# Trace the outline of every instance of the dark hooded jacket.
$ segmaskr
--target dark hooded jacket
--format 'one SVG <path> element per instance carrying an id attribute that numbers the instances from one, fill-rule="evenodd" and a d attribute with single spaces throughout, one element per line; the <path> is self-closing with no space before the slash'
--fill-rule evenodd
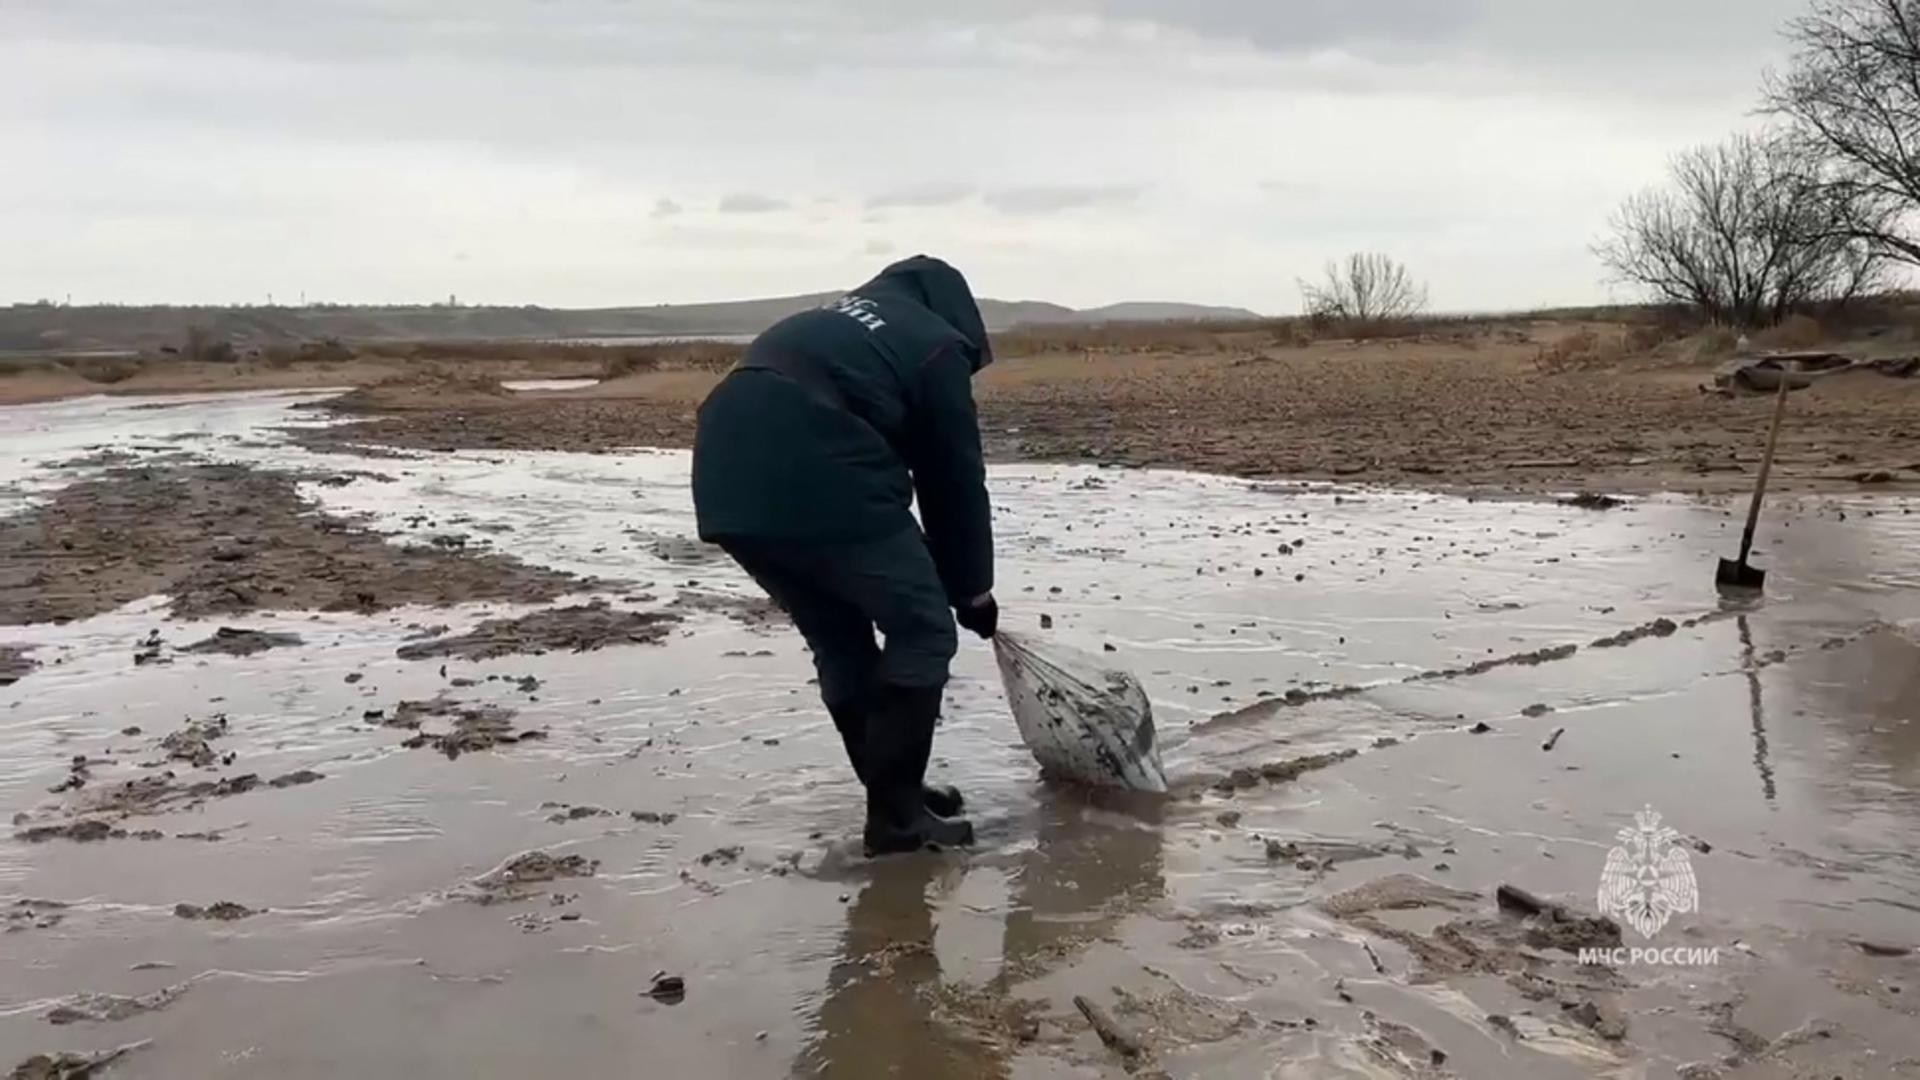
<path id="1" fill-rule="evenodd" d="M 917 497 L 923 529 L 950 599 L 957 603 L 992 590 L 991 522 L 971 376 L 992 360 L 979 307 L 961 273 L 938 259 L 918 255 L 888 267 L 870 282 L 828 305 L 788 317 L 761 334 L 700 407 L 694 452 L 693 491 L 700 537 L 712 541 L 743 539 L 819 544 L 879 539 L 914 524 L 909 506 Z"/>

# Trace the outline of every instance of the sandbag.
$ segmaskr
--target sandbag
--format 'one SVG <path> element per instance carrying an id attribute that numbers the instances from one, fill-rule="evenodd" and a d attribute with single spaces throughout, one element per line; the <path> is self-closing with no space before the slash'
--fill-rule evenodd
<path id="1" fill-rule="evenodd" d="M 1139 682 L 1129 673 L 1106 666 L 1099 658 L 1066 645 L 1004 630 L 994 637 L 994 648 L 1009 703 L 1022 738 L 1047 775 L 1092 785 L 1162 793 L 1168 789 L 1156 742 L 1150 703 Z"/>

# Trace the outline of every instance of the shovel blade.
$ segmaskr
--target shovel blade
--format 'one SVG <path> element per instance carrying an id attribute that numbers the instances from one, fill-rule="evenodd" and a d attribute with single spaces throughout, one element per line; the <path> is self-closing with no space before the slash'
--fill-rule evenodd
<path id="1" fill-rule="evenodd" d="M 1729 588 L 1758 590 L 1763 588 L 1766 577 L 1766 571 L 1752 566 L 1742 561 L 1721 558 L 1718 563 L 1715 582 L 1717 586 Z"/>

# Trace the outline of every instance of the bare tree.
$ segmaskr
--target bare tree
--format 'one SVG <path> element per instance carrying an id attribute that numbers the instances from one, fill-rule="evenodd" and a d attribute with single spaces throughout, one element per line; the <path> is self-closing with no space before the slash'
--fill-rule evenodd
<path id="1" fill-rule="evenodd" d="M 1343 260 L 1327 263 L 1323 283 L 1299 282 L 1307 314 L 1315 320 L 1344 320 L 1362 322 L 1403 319 L 1420 313 L 1426 306 L 1428 294 L 1426 284 L 1415 281 L 1407 268 L 1384 254 L 1355 252 Z"/>
<path id="2" fill-rule="evenodd" d="M 1595 247 L 1596 253 L 1618 280 L 1641 287 L 1658 299 L 1696 306 L 1716 322 L 1742 326 L 1772 325 L 1802 305 L 1850 299 L 1879 285 L 1886 264 L 1868 243 L 1854 236 L 1852 222 L 1860 213 L 1820 181 L 1796 142 L 1772 135 L 1744 135 L 1680 154 L 1672 161 L 1670 185 L 1632 196 L 1613 217 L 1612 236 Z"/>
<path id="3" fill-rule="evenodd" d="M 1914 216 L 1920 215 L 1920 0 L 1819 0 L 1809 14 L 1790 23 L 1786 34 L 1796 50 L 1787 73 L 1767 75 L 1766 108 L 1788 121 L 1792 133 L 1824 158 L 1821 179 L 1835 203 L 1851 212 L 1850 230 L 1884 256 L 1920 266 L 1920 236 Z"/>

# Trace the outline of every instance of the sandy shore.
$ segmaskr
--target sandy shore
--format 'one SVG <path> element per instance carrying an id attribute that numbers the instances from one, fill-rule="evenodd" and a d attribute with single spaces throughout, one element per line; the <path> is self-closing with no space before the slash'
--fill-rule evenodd
<path id="1" fill-rule="evenodd" d="M 1714 363 L 1655 356 L 1593 368 L 1543 369 L 1540 342 L 1477 333 L 1454 340 L 1273 346 L 1227 339 L 1204 351 L 1009 356 L 977 378 L 977 395 L 990 456 L 999 461 L 1038 460 L 1184 469 L 1248 477 L 1328 479 L 1434 488 L 1534 492 L 1725 492 L 1750 488 L 1773 402 L 1764 397 L 1705 394 Z M 641 372 L 580 390 L 518 395 L 412 379 L 372 385 L 333 407 L 361 421 L 313 436 L 322 442 L 443 450 L 476 448 L 607 451 L 639 445 L 690 446 L 695 406 L 720 375 L 712 370 Z M 1775 474 L 1781 490 L 1920 489 L 1920 381 L 1861 375 L 1823 382 L 1792 395 Z"/>

